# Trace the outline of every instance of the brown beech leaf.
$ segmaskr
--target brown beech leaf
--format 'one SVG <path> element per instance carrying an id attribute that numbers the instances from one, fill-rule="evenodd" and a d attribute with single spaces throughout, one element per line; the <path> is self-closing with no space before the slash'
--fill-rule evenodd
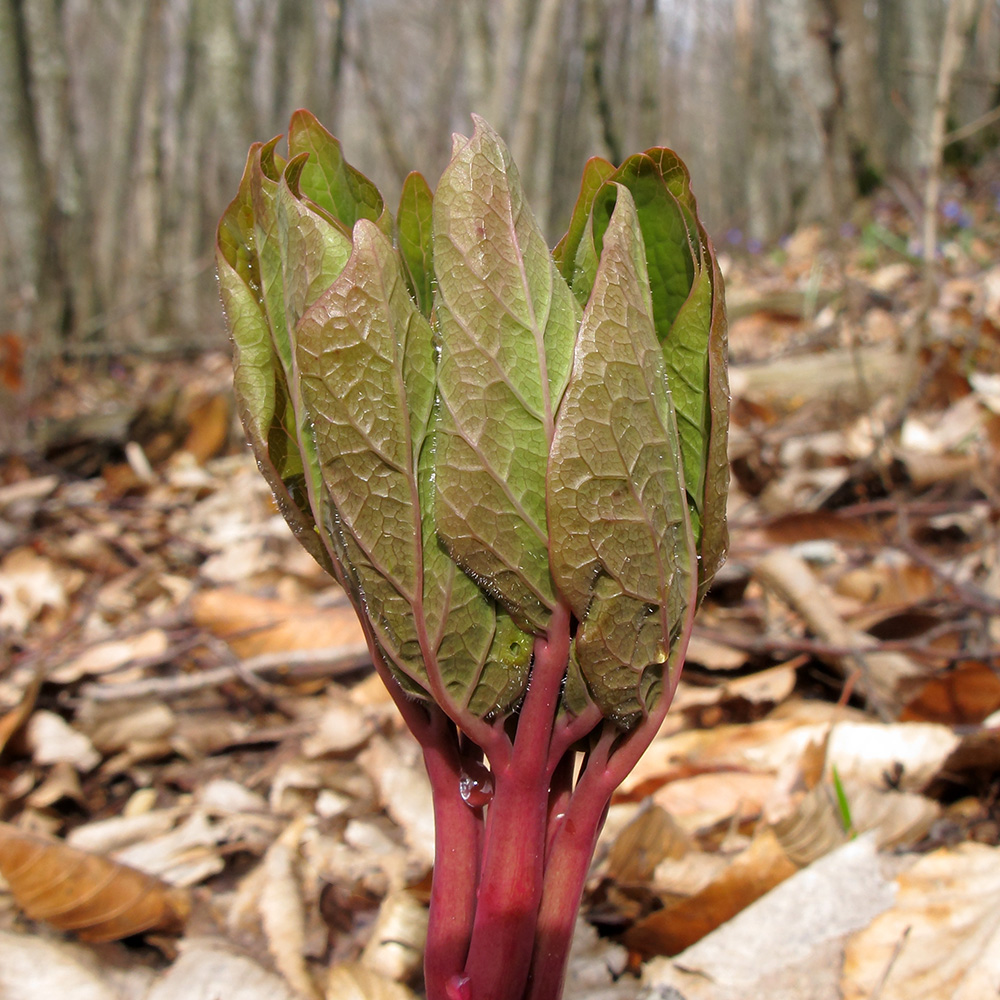
<path id="1" fill-rule="evenodd" d="M 326 988 L 326 1000 L 416 1000 L 415 994 L 402 984 L 395 982 L 357 962 L 339 962 L 330 967 Z"/>
<path id="2" fill-rule="evenodd" d="M 1000 708 L 1000 680 L 995 671 L 987 662 L 970 660 L 955 665 L 953 669 L 941 673 L 929 679 L 916 697 L 901 711 L 901 721 L 920 721 L 935 722 L 951 725 L 976 725 Z"/>
<path id="3" fill-rule="evenodd" d="M 673 955 L 682 951 L 731 918 L 797 871 L 796 865 L 788 858 L 772 831 L 766 829 L 754 838 L 748 849 L 736 857 L 730 866 L 714 881 L 693 896 L 651 914 L 632 927 L 623 938 L 626 946 L 646 956 L 661 954 Z"/>
<path id="4" fill-rule="evenodd" d="M 607 875 L 618 883 L 626 884 L 648 881 L 659 863 L 666 858 L 681 859 L 692 847 L 691 839 L 665 809 L 649 802 L 617 836 L 609 849 L 607 861 Z"/>
<path id="5" fill-rule="evenodd" d="M 225 640 L 236 654 L 243 657 L 308 649 L 339 649 L 364 645 L 364 635 L 353 608 L 347 603 L 321 609 L 305 608 L 299 603 L 255 597 L 227 587 L 199 592 L 192 600 L 192 610 L 195 623 Z"/>
<path id="6" fill-rule="evenodd" d="M 20 702 L 0 717 L 0 755 L 15 735 L 19 733 L 32 714 L 44 676 L 43 672 L 37 672 L 22 695 Z"/>
<path id="7" fill-rule="evenodd" d="M 24 832 L 8 824 L 0 823 L 0 870 L 15 900 L 29 918 L 46 921 L 62 930 L 74 932 L 80 939 L 92 942 L 107 942 L 151 930 L 178 931 L 190 913 L 190 899 L 185 891 L 171 886 L 154 877 L 104 857 L 86 852 Z"/>

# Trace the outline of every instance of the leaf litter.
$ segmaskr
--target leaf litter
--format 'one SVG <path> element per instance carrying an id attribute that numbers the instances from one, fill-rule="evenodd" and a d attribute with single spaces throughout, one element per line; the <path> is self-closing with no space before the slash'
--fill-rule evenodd
<path id="1" fill-rule="evenodd" d="M 566 996 L 578 1000 L 666 996 L 711 1000 L 763 995 L 799 1000 L 990 995 L 1000 987 L 996 927 L 1000 833 L 996 774 L 1000 765 L 1000 272 L 992 261 L 1000 232 L 952 233 L 917 385 L 902 388 L 898 349 L 924 308 L 921 275 L 913 261 L 861 237 L 848 247 L 811 228 L 768 255 L 727 259 L 733 360 L 732 551 L 701 612 L 681 685 L 661 732 L 614 799 L 585 896 Z M 0 461 L 0 995 L 165 999 L 206 995 L 206 984 L 225 980 L 233 997 L 417 998 L 434 841 L 429 794 L 419 752 L 371 671 L 351 608 L 291 537 L 235 431 L 225 358 L 202 365 L 127 359 L 138 393 L 125 393 L 118 369 L 106 394 L 122 409 L 115 431 L 63 448 L 57 430 L 101 395 L 68 367 L 56 372 L 44 456 Z M 905 231 L 908 223 L 890 204 L 871 203 L 872 223 Z M 155 405 L 140 390 L 172 383 L 188 387 Z"/>

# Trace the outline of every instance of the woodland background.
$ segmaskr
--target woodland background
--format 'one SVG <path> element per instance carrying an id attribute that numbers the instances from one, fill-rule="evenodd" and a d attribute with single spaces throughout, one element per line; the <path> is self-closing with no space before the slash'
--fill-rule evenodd
<path id="1" fill-rule="evenodd" d="M 1000 993 L 1000 1 L 985 0 L 0 0 L 0 1000 L 213 1000 L 218 981 L 243 1000 L 415 1000 L 434 844 L 420 754 L 372 673 L 359 627 L 338 591 L 294 541 L 250 459 L 234 414 L 229 355 L 213 269 L 214 226 L 237 186 L 250 142 L 282 133 L 294 108 L 310 107 L 394 203 L 405 172 L 419 168 L 432 185 L 472 110 L 486 115 L 509 141 L 535 210 L 552 243 L 561 235 L 585 158 L 671 144 L 684 158 L 727 280 L 732 379 L 730 557 L 699 614 L 683 679 L 663 730 L 614 800 L 585 896 L 567 1000 L 845 1000 L 975 1000 Z"/>
<path id="2" fill-rule="evenodd" d="M 239 178 L 250 142 L 281 133 L 295 107 L 308 107 L 342 140 L 352 161 L 377 182 L 392 204 L 406 172 L 416 168 L 434 180 L 447 159 L 452 131 L 468 131 L 470 110 L 483 114 L 506 136 L 544 230 L 556 241 L 575 199 L 581 163 L 593 154 L 617 161 L 656 143 L 674 146 L 694 173 L 702 214 L 718 236 L 737 228 L 753 245 L 770 243 L 807 222 L 843 222 L 857 198 L 882 183 L 916 204 L 933 148 L 935 93 L 948 3 L 938 0 L 257 0 L 1 0 L 0 28 L 0 326 L 30 341 L 32 371 L 62 351 L 85 357 L 111 348 L 147 351 L 219 345 L 222 335 L 211 259 L 214 227 Z M 1000 14 L 995 0 L 956 0 L 960 52 L 947 109 L 946 129 L 974 123 L 996 106 L 1000 63 Z M 997 145 L 996 122 L 955 145 L 970 160 Z"/>

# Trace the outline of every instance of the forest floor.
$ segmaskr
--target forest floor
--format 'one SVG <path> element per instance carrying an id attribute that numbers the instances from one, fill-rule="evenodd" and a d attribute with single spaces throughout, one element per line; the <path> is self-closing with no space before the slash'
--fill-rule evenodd
<path id="1" fill-rule="evenodd" d="M 839 235 L 805 228 L 770 252 L 748 253 L 735 232 L 721 241 L 729 291 L 733 388 L 731 554 L 700 614 L 679 694 L 661 732 L 614 800 L 587 889 L 566 998 L 877 1000 L 993 997 L 1000 986 L 1000 228 L 995 198 L 956 195 L 945 202 L 944 235 L 932 296 L 909 239 L 911 224 L 889 200 L 868 204 Z M 388 1000 L 417 996 L 433 842 L 429 794 L 418 751 L 370 669 L 351 609 L 287 531 L 235 428 L 226 356 L 179 361 L 126 360 L 60 368 L 33 419 L 45 452 L 0 461 L 0 997 L 123 1000 L 319 997 Z"/>

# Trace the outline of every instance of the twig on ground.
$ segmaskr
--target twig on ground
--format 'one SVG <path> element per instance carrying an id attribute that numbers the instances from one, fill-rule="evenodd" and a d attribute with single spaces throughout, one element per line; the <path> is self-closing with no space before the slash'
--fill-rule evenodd
<path id="1" fill-rule="evenodd" d="M 822 640 L 851 651 L 846 655 L 825 657 L 847 677 L 860 672 L 858 686 L 880 716 L 887 721 L 896 717 L 919 680 L 925 676 L 927 672 L 902 653 L 882 650 L 879 642 L 869 634 L 853 629 L 835 613 L 833 595 L 816 579 L 805 562 L 788 550 L 779 549 L 766 555 L 755 564 L 754 573 L 763 584 L 782 601 L 803 618 L 809 630 Z"/>
<path id="2" fill-rule="evenodd" d="M 96 701 L 136 700 L 148 697 L 178 697 L 236 680 L 246 681 L 248 677 L 262 673 L 279 672 L 284 677 L 298 679 L 340 676 L 362 668 L 371 662 L 367 644 L 358 644 L 353 646 L 290 651 L 264 654 L 192 674 L 182 674 L 117 684 L 88 683 L 81 691 L 83 697 Z"/>

